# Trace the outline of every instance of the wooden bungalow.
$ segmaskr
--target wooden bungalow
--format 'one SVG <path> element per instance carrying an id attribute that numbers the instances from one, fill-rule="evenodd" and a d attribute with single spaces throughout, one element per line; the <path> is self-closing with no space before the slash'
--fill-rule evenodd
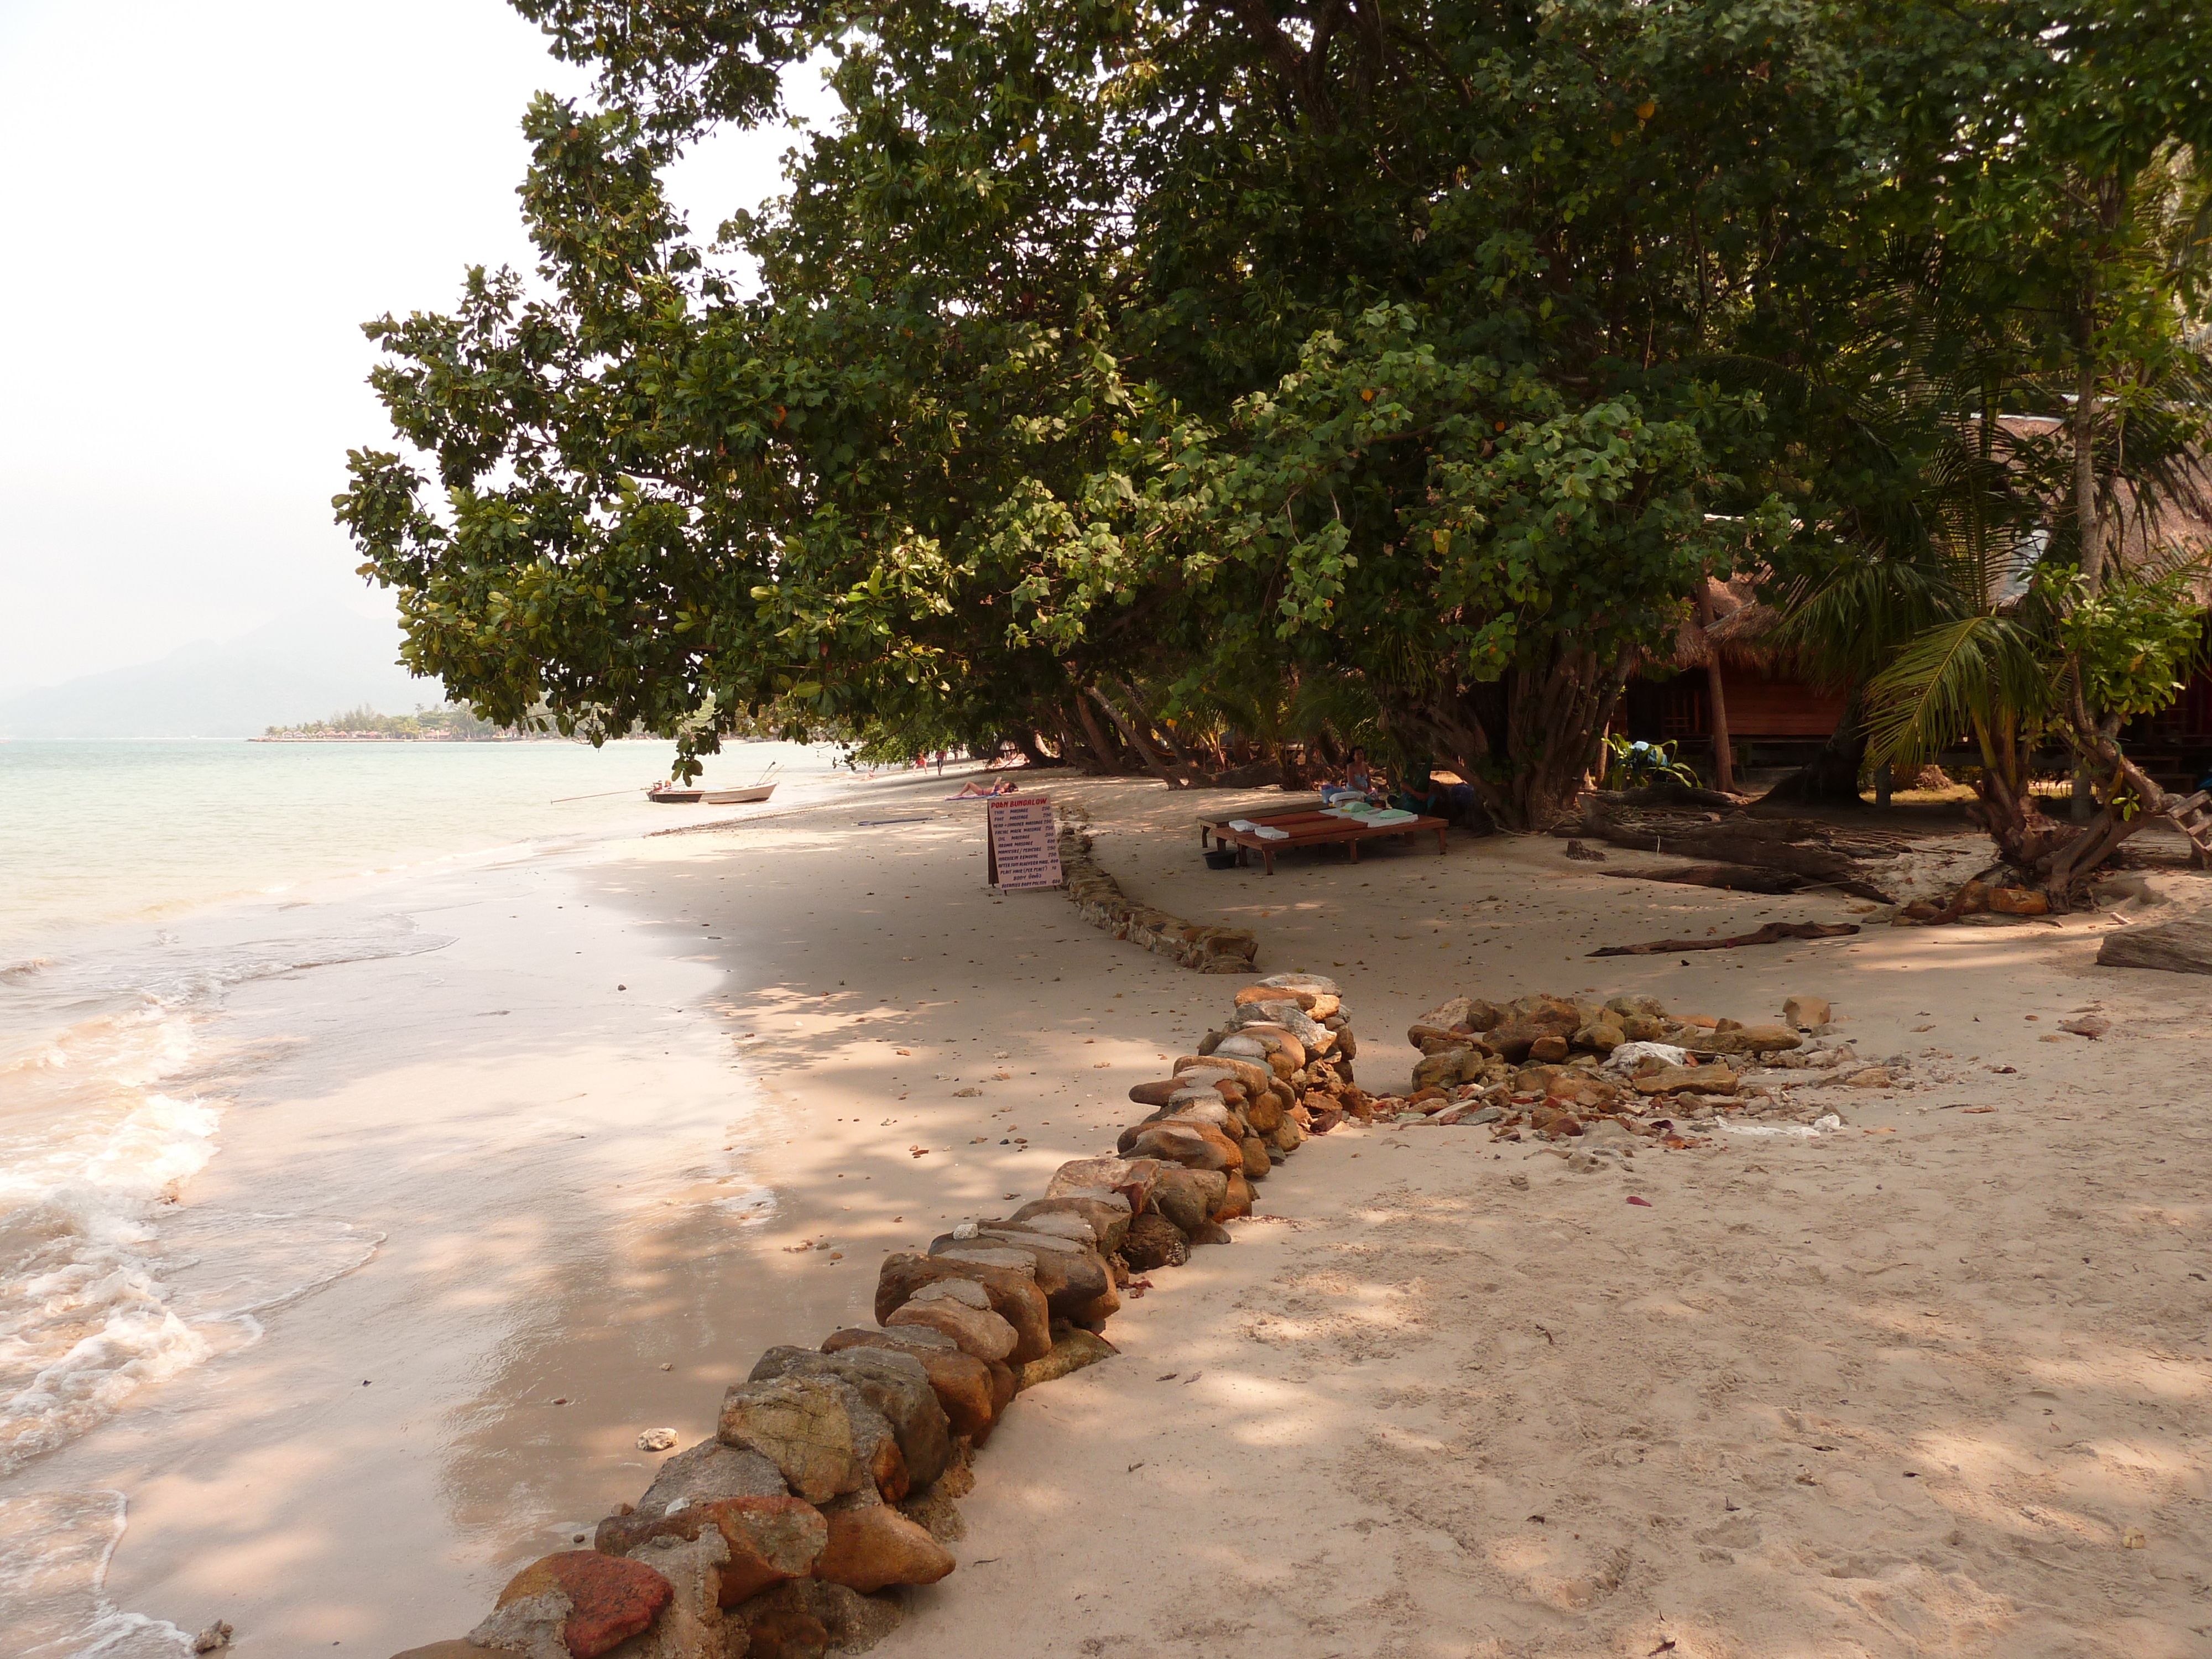
<path id="1" fill-rule="evenodd" d="M 1709 580 L 1663 663 L 1650 663 L 1632 676 L 1625 690 L 1621 726 L 1632 738 L 1675 743 L 1680 754 L 1711 778 L 1717 776 L 1716 739 L 1723 732 L 1733 758 L 1732 772 L 1802 764 L 1826 743 L 1848 710 L 1847 692 L 1819 689 L 1805 679 L 1791 653 L 1772 643 L 1781 615 L 1755 598 L 1750 579 Z M 2212 599 L 2212 465 L 2198 460 L 2177 471 L 2170 495 L 2151 509 L 2123 483 L 2108 503 L 2112 558 L 2131 570 L 2198 564 L 2200 597 Z M 2212 773 L 2212 620 L 2209 620 L 2205 662 L 2167 708 L 2132 723 L 2123 737 L 2131 756 L 2168 789 L 2192 789 Z M 2023 459 L 2037 447 L 2065 441 L 2063 424 L 2057 417 L 2022 416 L 2002 420 L 2002 442 Z M 2027 570 L 2045 549 L 2045 533 L 2039 532 L 2022 541 L 2014 568 L 1992 597 L 2001 603 L 2026 590 Z"/>
<path id="2" fill-rule="evenodd" d="M 1680 755 L 1711 776 L 1715 771 L 1715 728 L 1724 723 L 1736 770 L 1796 765 L 1810 758 L 1829 738 L 1846 710 L 1847 693 L 1820 690 L 1803 678 L 1791 653 L 1771 642 L 1781 615 L 1753 598 L 1749 579 L 1710 580 L 1698 612 L 1682 622 L 1666 663 L 1646 665 L 1631 676 L 1623 697 L 1623 727 L 1634 739 L 1674 742 Z"/>

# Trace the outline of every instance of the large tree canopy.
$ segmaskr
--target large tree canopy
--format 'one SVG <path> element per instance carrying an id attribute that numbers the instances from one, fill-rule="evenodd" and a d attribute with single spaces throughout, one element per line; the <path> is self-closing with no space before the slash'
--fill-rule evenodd
<path id="1" fill-rule="evenodd" d="M 398 589 L 412 665 L 501 720 L 540 706 L 587 730 L 642 724 L 711 749 L 715 720 L 781 700 L 872 734 L 929 740 L 1042 732 L 1066 751 L 1100 746 L 1091 695 L 1140 679 L 1183 707 L 1256 679 L 1352 676 L 1402 746 L 1457 764 L 1507 823 L 1541 827 L 1578 787 L 1634 653 L 1664 638 L 1704 572 L 1802 558 L 1915 521 L 1910 433 L 1869 421 L 1901 366 L 1929 374 L 1923 292 L 1952 234 L 2019 212 L 2031 189 L 2004 171 L 2040 84 L 2112 8 L 1759 1 L 919 0 L 831 6 L 720 0 L 514 0 L 600 80 L 593 106 L 534 102 L 524 209 L 541 257 L 537 279 L 477 270 L 453 313 L 373 324 L 389 356 L 375 383 L 414 459 L 362 450 L 339 507 L 377 579 Z M 844 113 L 793 152 L 786 196 L 697 240 L 666 204 L 660 172 L 702 133 L 775 115 L 783 72 L 826 59 Z M 2118 124 L 2154 147 L 2203 102 L 2177 63 Z M 2086 117 L 2068 130 L 2076 153 L 2104 142 Z M 2128 8 L 2136 35 L 2176 8 Z"/>

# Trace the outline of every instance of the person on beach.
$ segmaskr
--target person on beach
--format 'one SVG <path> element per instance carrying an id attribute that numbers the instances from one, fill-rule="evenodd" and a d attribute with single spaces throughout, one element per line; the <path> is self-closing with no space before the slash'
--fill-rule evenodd
<path id="1" fill-rule="evenodd" d="M 1364 748 L 1354 746 L 1346 765 L 1346 781 L 1340 784 L 1322 783 L 1319 787 L 1325 805 L 1333 805 L 1344 799 L 1370 799 L 1376 786 L 1376 779 Z"/>
<path id="2" fill-rule="evenodd" d="M 1018 792 L 1018 787 L 1012 780 L 1000 780 L 986 788 L 976 780 L 970 780 L 954 795 L 945 798 L 948 799 L 980 799 L 1013 794 Z"/>
<path id="3" fill-rule="evenodd" d="M 1472 785 L 1458 781 L 1455 774 L 1441 780 L 1435 775 L 1433 759 L 1424 756 L 1414 763 L 1401 793 L 1393 792 L 1391 805 L 1426 816 L 1442 817 L 1449 822 L 1472 822 L 1470 815 L 1475 811 L 1476 793 Z"/>

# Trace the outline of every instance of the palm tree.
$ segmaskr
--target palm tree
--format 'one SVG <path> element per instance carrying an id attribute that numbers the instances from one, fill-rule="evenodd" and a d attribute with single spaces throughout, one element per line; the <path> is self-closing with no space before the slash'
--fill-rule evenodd
<path id="1" fill-rule="evenodd" d="M 2197 603 L 2187 582 L 2165 574 L 2187 556 L 2167 535 L 2173 517 L 2212 526 L 2212 501 L 2198 451 L 2212 390 L 2198 309 L 2212 196 L 2187 147 L 2166 144 L 2130 179 L 2088 180 L 2056 168 L 2062 221 L 2022 277 L 1940 250 L 1886 301 L 1871 306 L 1864 344 L 1844 355 L 1832 379 L 1852 372 L 1858 350 L 1892 365 L 1886 386 L 1855 366 L 1863 393 L 1840 428 L 1872 457 L 1894 457 L 1894 491 L 1838 525 L 1826 568 L 1795 583 L 1784 634 L 1826 681 L 1858 688 L 1872 763 L 1907 769 L 1962 742 L 1980 751 L 1982 814 L 2002 860 L 2063 909 L 2086 878 L 2169 801 L 2161 788 L 2121 752 L 2124 720 L 2168 702 L 2196 650 Z M 2103 797 L 2065 827 L 2043 816 L 2029 791 L 2031 756 L 2046 737 L 2076 754 L 2077 809 Z M 1918 431 L 1936 435 L 1917 455 L 1899 436 Z"/>

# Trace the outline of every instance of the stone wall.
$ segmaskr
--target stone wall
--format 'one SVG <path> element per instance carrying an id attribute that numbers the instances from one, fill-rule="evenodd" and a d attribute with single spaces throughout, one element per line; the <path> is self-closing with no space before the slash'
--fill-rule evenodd
<path id="1" fill-rule="evenodd" d="M 1305 1141 L 1374 1108 L 1352 1079 L 1357 1041 L 1332 981 L 1292 973 L 1243 987 L 1221 1025 L 1166 1076 L 1129 1091 L 1150 1115 L 1122 1132 L 1112 1152 L 1064 1164 L 1039 1197 L 1000 1218 L 967 1219 L 916 1253 L 892 1253 L 880 1265 L 872 1326 L 831 1332 L 817 1348 L 773 1347 L 726 1394 L 715 1436 L 669 1458 L 645 1492 L 599 1523 L 590 1547 L 547 1555 L 514 1575 L 489 1614 L 465 1637 L 411 1650 L 396 1659 L 813 1659 L 868 1649 L 903 1617 L 902 1587 L 943 1580 L 957 1565 L 948 1546 L 964 1534 L 956 1501 L 974 1487 L 973 1460 L 1021 1393 L 1115 1355 L 1103 1328 L 1154 1271 L 1186 1263 L 1193 1249 L 1228 1240 L 1225 1224 L 1251 1211 L 1254 1187 Z M 658 1431 L 640 1438 L 641 1449 L 673 1444 Z"/>
<path id="2" fill-rule="evenodd" d="M 1091 836 L 1074 827 L 1064 825 L 1060 831 L 1060 851 L 1067 893 L 1087 922 L 1199 972 L 1245 975 L 1253 971 L 1257 949 L 1256 937 L 1248 930 L 1196 925 L 1129 900 L 1116 880 L 1099 865 L 1094 854 Z"/>

